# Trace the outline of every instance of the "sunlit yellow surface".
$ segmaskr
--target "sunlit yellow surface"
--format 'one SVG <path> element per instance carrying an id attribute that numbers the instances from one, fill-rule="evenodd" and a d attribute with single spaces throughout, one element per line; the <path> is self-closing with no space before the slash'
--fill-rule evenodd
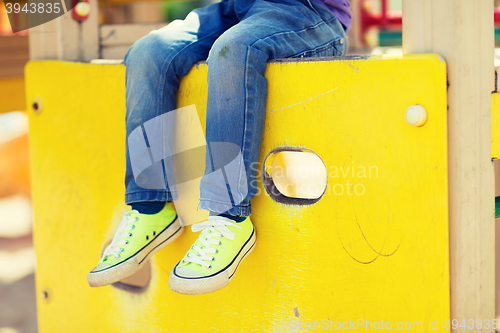
<path id="1" fill-rule="evenodd" d="M 446 80 L 445 63 L 436 55 L 418 55 L 391 59 L 376 57 L 360 60 L 278 63 L 268 65 L 269 94 L 260 161 L 274 148 L 285 145 L 309 148 L 320 156 L 328 171 L 328 188 L 322 199 L 313 206 L 282 205 L 273 201 L 259 184 L 260 193 L 253 201 L 253 219 L 257 230 L 257 248 L 241 265 L 233 282 L 225 289 L 203 296 L 183 296 L 170 291 L 167 284 L 169 272 L 191 244 L 195 235 L 188 231 L 152 259 L 152 281 L 144 293 L 134 294 L 111 286 L 95 289 L 88 287 L 85 274 L 96 264 L 105 241 L 111 237 L 123 211 L 125 133 L 124 128 L 125 97 L 124 67 L 120 65 L 92 65 L 50 61 L 30 63 L 27 67 L 27 101 L 39 96 L 45 105 L 41 115 L 30 113 L 33 198 L 35 213 L 35 244 L 37 255 L 37 276 L 39 327 L 41 333 L 68 332 L 293 332 L 298 323 L 340 323 L 359 320 L 375 323 L 422 322 L 422 331 L 428 331 L 430 321 L 439 320 L 439 331 L 444 331 L 443 320 L 449 317 L 449 305 Z M 195 103 L 203 124 L 205 120 L 206 80 L 207 66 L 201 65 L 192 69 L 179 90 L 179 107 Z M 422 104 L 428 111 L 428 122 L 420 128 L 406 124 L 404 112 L 412 104 Z M 49 290 L 48 302 L 41 297 L 42 290 Z M 366 331 L 366 326 L 360 326 L 357 331 Z"/>
<path id="2" fill-rule="evenodd" d="M 17 111 L 23 111 L 26 109 L 25 100 L 25 85 L 23 77 L 17 77 L 13 78 L 0 78 L 0 113 L 4 112 Z"/>

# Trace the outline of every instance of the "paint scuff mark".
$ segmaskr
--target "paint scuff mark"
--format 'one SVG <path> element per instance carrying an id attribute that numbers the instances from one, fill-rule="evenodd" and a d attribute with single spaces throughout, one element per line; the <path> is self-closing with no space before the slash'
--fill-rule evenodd
<path id="1" fill-rule="evenodd" d="M 272 112 L 285 109 L 288 108 L 305 103 L 312 100 L 325 95 L 336 90 L 339 88 L 335 88 L 330 90 L 315 96 L 300 102 L 287 106 L 271 110 L 267 111 L 266 113 Z"/>
<path id="2" fill-rule="evenodd" d="M 226 58 L 227 53 L 229 52 L 229 48 L 226 46 L 224 46 L 219 52 L 219 56 L 224 57 L 222 58 Z"/>
<path id="3" fill-rule="evenodd" d="M 358 228 L 364 240 L 368 246 L 374 254 L 373 259 L 364 261 L 358 259 L 353 256 L 348 250 L 345 246 L 343 242 L 337 224 L 337 235 L 342 247 L 346 253 L 350 257 L 357 262 L 361 264 L 369 264 L 374 262 L 380 257 L 389 257 L 395 254 L 398 250 L 403 240 L 402 238 L 399 243 L 393 251 L 389 253 L 382 253 L 385 247 L 389 232 L 389 228 L 386 229 L 385 237 L 380 250 L 375 249 L 368 240 L 360 225 L 355 209 L 353 208 L 354 217 Z M 387 224 L 388 228 L 389 221 L 388 219 Z M 337 200 L 338 202 L 338 197 Z"/>

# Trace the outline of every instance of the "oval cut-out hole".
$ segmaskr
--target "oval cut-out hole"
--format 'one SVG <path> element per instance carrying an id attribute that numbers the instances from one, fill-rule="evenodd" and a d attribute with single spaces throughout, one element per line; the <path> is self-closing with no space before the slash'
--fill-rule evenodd
<path id="1" fill-rule="evenodd" d="M 305 205 L 309 205 L 318 202 L 325 192 L 327 187 L 328 176 L 326 167 L 321 158 L 311 150 L 300 148 L 287 147 L 273 149 L 267 156 L 264 162 L 263 173 L 263 180 L 266 191 L 275 201 L 286 204 Z"/>

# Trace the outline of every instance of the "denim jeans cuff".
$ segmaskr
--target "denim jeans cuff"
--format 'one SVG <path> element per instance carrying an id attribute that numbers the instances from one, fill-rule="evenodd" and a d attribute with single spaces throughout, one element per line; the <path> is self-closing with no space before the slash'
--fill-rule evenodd
<path id="1" fill-rule="evenodd" d="M 157 190 L 144 190 L 146 191 L 125 192 L 125 204 L 130 205 L 131 203 L 144 202 L 164 201 L 173 202 L 177 197 L 177 193 L 173 191 Z"/>
<path id="2" fill-rule="evenodd" d="M 225 203 L 217 202 L 205 199 L 200 199 L 200 209 L 206 210 L 210 212 L 217 213 L 224 213 L 235 216 L 245 217 L 250 216 L 252 212 L 250 204 L 246 205 L 240 205 L 234 206 L 230 203 Z"/>

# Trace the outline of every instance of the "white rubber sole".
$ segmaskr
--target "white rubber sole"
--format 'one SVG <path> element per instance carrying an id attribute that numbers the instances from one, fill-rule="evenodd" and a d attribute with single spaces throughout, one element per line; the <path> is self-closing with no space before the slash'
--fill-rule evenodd
<path id="1" fill-rule="evenodd" d="M 189 295 L 195 295 L 209 293 L 220 289 L 228 285 L 234 277 L 237 269 L 239 265 L 247 255 L 248 256 L 253 250 L 256 243 L 256 234 L 254 229 L 254 231 L 251 238 L 245 245 L 233 262 L 224 270 L 213 276 L 200 278 L 183 278 L 176 275 L 175 272 L 177 265 L 173 268 L 170 274 L 168 283 L 171 290 L 178 293 Z"/>
<path id="2" fill-rule="evenodd" d="M 98 271 L 91 271 L 87 276 L 88 283 L 92 287 L 99 287 L 118 282 L 138 272 L 145 264 L 149 258 L 161 249 L 172 242 L 182 234 L 184 230 L 181 225 L 178 217 L 167 229 L 162 232 L 150 243 L 139 252 L 125 261 L 117 265 Z"/>

